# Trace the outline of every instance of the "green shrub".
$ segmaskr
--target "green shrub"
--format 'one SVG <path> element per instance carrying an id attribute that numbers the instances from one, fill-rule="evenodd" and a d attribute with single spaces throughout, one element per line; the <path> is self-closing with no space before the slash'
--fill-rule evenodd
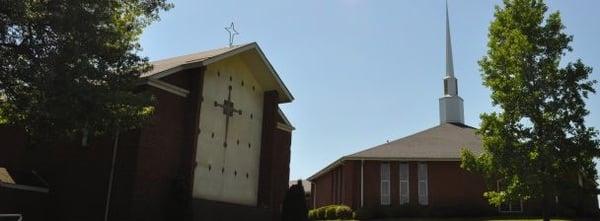
<path id="1" fill-rule="evenodd" d="M 308 218 L 311 220 L 329 220 L 344 219 L 348 219 L 352 218 L 353 213 L 351 208 L 347 206 L 343 205 L 327 205 L 329 206 L 324 206 L 319 208 L 313 209 L 308 212 Z"/>
<path id="2" fill-rule="evenodd" d="M 337 207 L 335 206 L 330 207 L 326 208 L 325 213 L 325 219 L 332 220 L 337 219 L 336 215 L 336 211 Z"/>
<path id="3" fill-rule="evenodd" d="M 350 207 L 343 205 L 341 205 L 336 207 L 336 212 L 335 212 L 337 220 L 338 219 L 350 219 L 352 216 L 352 210 Z"/>
<path id="4" fill-rule="evenodd" d="M 319 220 L 323 220 L 326 219 L 326 209 L 330 206 L 325 206 L 327 207 L 322 207 L 317 209 L 317 216 Z"/>
<path id="5" fill-rule="evenodd" d="M 314 210 L 310 210 L 308 213 L 308 219 L 311 220 L 317 220 L 318 218 L 316 216 L 316 211 Z"/>

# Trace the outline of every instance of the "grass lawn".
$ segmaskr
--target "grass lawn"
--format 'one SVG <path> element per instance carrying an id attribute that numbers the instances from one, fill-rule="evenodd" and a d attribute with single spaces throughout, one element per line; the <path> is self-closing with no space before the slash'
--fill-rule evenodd
<path id="1" fill-rule="evenodd" d="M 541 221 L 541 218 L 530 218 L 508 217 L 484 217 L 482 218 L 400 218 L 394 219 L 372 220 L 374 221 Z M 591 221 L 595 219 L 577 219 L 553 218 L 552 221 Z"/>
<path id="2" fill-rule="evenodd" d="M 404 218 L 388 219 L 384 219 L 368 220 L 371 221 L 542 221 L 542 218 L 529 218 L 509 217 L 484 217 L 480 218 Z M 596 219 L 578 219 L 552 218 L 551 221 L 592 221 Z"/>

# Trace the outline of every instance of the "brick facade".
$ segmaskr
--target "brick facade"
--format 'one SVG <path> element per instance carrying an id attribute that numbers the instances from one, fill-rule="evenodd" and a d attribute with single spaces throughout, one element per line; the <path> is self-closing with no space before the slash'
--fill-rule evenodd
<path id="1" fill-rule="evenodd" d="M 202 81 L 202 68 L 178 72 L 162 80 L 190 91 L 188 97 L 182 97 L 157 88 L 146 86 L 142 89 L 154 94 L 157 102 L 155 114 L 149 123 L 139 130 L 122 132 L 119 137 L 116 166 L 110 203 L 109 220 L 230 220 L 247 219 L 276 220 L 288 183 L 291 137 L 291 133 L 275 127 L 280 120 L 277 110 L 278 104 L 275 96 L 268 92 L 265 96 L 265 105 L 269 105 L 264 114 L 263 143 L 265 148 L 262 153 L 261 172 L 259 191 L 259 205 L 254 207 L 222 203 L 191 198 L 192 173 L 195 165 L 195 140 L 197 124 Z M 50 186 L 47 203 L 41 203 L 37 211 L 48 211 L 47 216 L 29 220 L 104 220 L 108 181 L 112 159 L 113 137 L 91 139 L 88 146 L 82 147 L 76 142 L 45 147 L 30 148 L 26 147 L 22 131 L 17 128 L 1 128 L 0 137 L 5 145 L 0 146 L 0 166 L 5 165 L 38 171 L 42 177 L 46 178 Z M 24 193 L 17 194 L 0 192 L 0 197 L 6 196 L 16 203 L 26 203 L 30 197 Z"/>
<path id="2" fill-rule="evenodd" d="M 363 173 L 363 207 L 370 208 L 381 207 L 380 182 L 381 175 L 380 166 L 382 162 L 390 163 L 390 179 L 391 207 L 400 207 L 399 172 L 399 161 L 377 161 L 367 160 L 362 162 L 358 160 L 347 160 L 323 174 L 312 180 L 312 197 L 313 207 L 319 207 L 334 204 L 344 204 L 356 209 L 361 208 L 361 162 Z M 483 197 L 486 185 L 482 177 L 460 169 L 460 162 L 440 161 L 427 162 L 428 168 L 428 195 L 429 203 L 428 207 L 435 208 L 448 208 L 457 207 L 480 208 L 494 211 Z M 418 197 L 417 162 L 409 162 L 409 204 L 418 205 Z M 334 184 L 341 171 L 343 183 L 338 187 Z M 341 190 L 336 188 L 340 188 L 344 193 L 341 201 L 337 200 L 335 193 Z"/>

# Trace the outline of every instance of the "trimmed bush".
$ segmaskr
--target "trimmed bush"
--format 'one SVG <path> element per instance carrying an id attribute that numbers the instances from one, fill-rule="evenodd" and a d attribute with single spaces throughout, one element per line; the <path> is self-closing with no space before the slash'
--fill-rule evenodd
<path id="1" fill-rule="evenodd" d="M 351 208 L 347 206 L 343 205 L 330 205 L 326 206 L 311 210 L 308 213 L 308 218 L 311 220 L 331 220 L 344 219 L 348 219 L 352 218 L 353 213 Z"/>
<path id="2" fill-rule="evenodd" d="M 343 205 L 339 206 L 337 206 L 335 212 L 337 220 L 338 219 L 350 219 L 352 216 L 352 210 L 350 207 Z"/>
<path id="3" fill-rule="evenodd" d="M 329 207 L 325 209 L 325 219 L 332 220 L 337 219 L 336 214 L 336 209 L 337 207 L 335 206 L 331 206 L 333 207 Z"/>

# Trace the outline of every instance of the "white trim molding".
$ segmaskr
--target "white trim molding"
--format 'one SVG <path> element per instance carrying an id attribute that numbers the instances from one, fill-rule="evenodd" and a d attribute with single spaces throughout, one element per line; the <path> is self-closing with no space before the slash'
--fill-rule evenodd
<path id="1" fill-rule="evenodd" d="M 284 131 L 291 132 L 294 130 L 295 130 L 295 128 L 286 124 L 278 122 L 277 121 L 277 125 L 276 128 Z"/>
<path id="2" fill-rule="evenodd" d="M 145 83 L 150 86 L 152 86 L 166 91 L 182 97 L 187 97 L 187 96 L 190 92 L 187 90 L 172 84 L 156 79 L 148 79 Z"/>

